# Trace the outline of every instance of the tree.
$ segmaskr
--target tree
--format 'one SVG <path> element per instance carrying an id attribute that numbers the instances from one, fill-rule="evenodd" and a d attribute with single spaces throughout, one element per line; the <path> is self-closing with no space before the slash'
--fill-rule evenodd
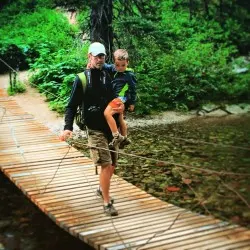
<path id="1" fill-rule="evenodd" d="M 107 50 L 107 61 L 111 61 L 113 50 L 113 29 L 112 25 L 113 15 L 113 1 L 111 0 L 98 0 L 96 1 L 91 3 L 90 27 L 90 38 L 91 42 L 96 42 L 96 41 L 100 42 L 104 44 Z"/>
<path id="2" fill-rule="evenodd" d="M 97 41 L 103 43 L 107 49 L 108 61 L 111 61 L 113 51 L 114 43 L 114 36 L 116 39 L 116 41 L 119 45 L 119 37 L 114 33 L 113 29 L 113 19 L 125 21 L 130 26 L 134 33 L 136 33 L 136 26 L 138 23 L 148 23 L 148 21 L 156 21 L 159 17 L 157 11 L 159 8 L 161 1 L 141 0 L 120 0 L 116 1 L 110 0 L 67 0 L 69 1 L 61 0 L 54 0 L 57 6 L 62 6 L 68 8 L 70 5 L 70 8 L 74 7 L 77 9 L 82 9 L 88 7 L 90 8 L 89 23 L 89 27 L 90 41 L 93 42 Z M 139 32 L 148 25 L 141 25 Z M 83 27 L 87 27 L 84 24 Z M 86 33 L 86 30 L 83 31 Z M 114 15 L 113 10 L 115 13 Z"/>

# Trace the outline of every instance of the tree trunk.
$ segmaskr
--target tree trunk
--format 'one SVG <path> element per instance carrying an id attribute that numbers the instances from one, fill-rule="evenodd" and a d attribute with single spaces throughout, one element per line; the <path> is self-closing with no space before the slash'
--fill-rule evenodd
<path id="1" fill-rule="evenodd" d="M 113 12 L 113 5 L 112 0 L 98 0 L 96 1 L 92 1 L 95 2 L 91 4 L 90 31 L 90 38 L 91 42 L 100 42 L 104 44 L 106 49 L 107 55 L 107 62 L 111 62 L 113 50 L 113 30 L 112 26 Z"/>
<path id="2" fill-rule="evenodd" d="M 219 11 L 220 15 L 219 13 L 221 23 L 223 19 L 223 0 L 220 0 L 219 3 Z"/>
<path id="3" fill-rule="evenodd" d="M 204 3 L 205 15 L 208 19 L 209 17 L 209 13 L 208 0 L 204 0 Z"/>
<path id="4" fill-rule="evenodd" d="M 193 4 L 193 0 L 189 0 L 189 19 L 192 20 L 193 16 L 193 11 L 194 13 L 193 6 L 194 8 Z"/>

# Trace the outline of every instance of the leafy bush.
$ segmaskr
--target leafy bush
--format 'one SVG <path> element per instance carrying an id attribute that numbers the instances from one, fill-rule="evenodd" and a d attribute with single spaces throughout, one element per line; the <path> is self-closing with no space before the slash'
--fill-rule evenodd
<path id="1" fill-rule="evenodd" d="M 138 91 L 139 99 L 137 105 L 137 112 L 142 113 L 149 113 L 153 110 L 180 109 L 180 108 L 185 110 L 199 106 L 203 100 L 217 100 L 223 97 L 220 86 L 226 84 L 232 80 L 232 75 L 231 66 L 226 62 L 234 50 L 232 47 L 216 49 L 214 43 L 205 43 L 195 42 L 195 37 L 190 41 L 187 40 L 185 45 L 183 44 L 182 49 L 173 49 L 167 53 L 162 53 L 162 49 L 154 38 L 148 38 L 138 41 L 137 57 L 142 63 L 135 67 L 138 79 Z M 150 47 L 151 53 L 148 53 Z"/>
<path id="2" fill-rule="evenodd" d="M 225 99 L 225 92 L 221 86 L 230 86 L 236 79 L 232 72 L 232 66 L 229 62 L 231 57 L 237 54 L 237 50 L 228 39 L 228 35 L 219 23 L 213 20 L 209 21 L 197 18 L 189 19 L 189 13 L 184 11 L 168 11 L 171 6 L 171 1 L 163 8 L 162 17 L 162 21 L 156 25 L 149 22 L 145 22 L 143 27 L 138 32 L 138 27 L 143 20 L 139 21 L 135 18 L 122 19 L 115 27 L 119 37 L 125 48 L 129 50 L 131 66 L 136 69 L 138 80 L 138 99 L 136 110 L 139 114 L 147 113 L 169 109 L 180 109 L 185 110 L 197 107 L 205 100 L 218 101 Z M 123 24 L 126 28 L 122 29 Z M 132 37 L 130 34 L 136 34 Z"/>
<path id="3" fill-rule="evenodd" d="M 8 86 L 7 91 L 8 95 L 12 96 L 16 94 L 17 93 L 22 93 L 26 91 L 26 87 L 25 84 L 24 84 L 19 81 L 17 81 L 17 83 L 12 86 Z"/>
<path id="4" fill-rule="evenodd" d="M 170 1 L 161 1 L 161 8 L 156 11 L 157 15 L 151 15 L 151 9 L 146 9 L 144 17 L 136 5 L 130 9 L 120 5 L 116 1 L 114 11 L 117 17 L 113 23 L 115 38 L 115 48 L 126 48 L 130 55 L 130 67 L 134 68 L 138 79 L 138 99 L 136 110 L 137 114 L 142 114 L 171 109 L 180 109 L 185 110 L 197 107 L 205 101 L 232 101 L 249 100 L 249 71 L 243 74 L 234 74 L 231 58 L 238 56 L 238 52 L 234 44 L 247 50 L 250 38 L 243 20 L 238 19 L 232 16 L 219 20 L 216 5 L 210 4 L 210 11 L 215 15 L 215 19 L 204 18 L 202 11 L 199 12 L 200 5 L 193 8 L 197 15 L 193 15 L 190 21 L 190 14 L 183 1 Z M 85 34 L 88 27 L 87 18 L 89 7 L 81 9 L 81 13 L 77 16 L 82 32 L 79 32 L 77 25 L 70 25 L 63 15 L 53 10 L 37 8 L 40 6 L 45 6 L 56 3 L 65 4 L 65 7 L 69 7 L 71 2 L 47 0 L 43 2 L 39 0 L 32 13 L 27 7 L 29 0 L 20 0 L 21 5 L 24 10 L 22 14 L 13 7 L 9 7 L 8 11 L 15 14 L 15 19 L 10 19 L 9 23 L 1 28 L 0 47 L 0 56 L 14 67 L 26 67 L 31 65 L 33 75 L 31 79 L 33 85 L 36 85 L 41 92 L 45 93 L 50 103 L 51 108 L 61 112 L 67 101 L 75 74 L 81 71 L 86 64 L 82 50 L 87 54 L 87 45 L 79 42 L 80 35 Z M 136 15 L 128 17 L 119 14 L 121 9 L 125 11 L 134 11 Z M 250 17 L 243 11 L 236 10 L 244 14 L 244 20 Z M 1 14 L 0 19 L 5 16 Z"/>
<path id="5" fill-rule="evenodd" d="M 51 108 L 56 110 L 61 111 L 69 95 L 73 79 L 76 73 L 80 72 L 83 65 L 86 65 L 86 61 L 82 55 L 86 50 L 82 51 L 82 45 L 74 38 L 78 30 L 77 26 L 71 26 L 63 14 L 57 11 L 37 7 L 42 5 L 42 1 L 38 1 L 36 7 L 36 13 L 28 12 L 20 14 L 16 13 L 16 18 L 9 24 L 4 26 L 0 31 L 3 35 L 0 39 L 0 56 L 9 64 L 14 68 L 18 67 L 22 69 L 22 65 L 29 65 L 33 74 L 30 80 L 32 85 L 38 87 L 39 91 L 45 94 L 50 104 Z M 49 0 L 43 2 L 44 6 L 53 2 Z M 27 1 L 23 0 L 26 5 Z M 26 39 L 22 39 L 24 35 Z"/>
<path id="6" fill-rule="evenodd" d="M 231 64 L 231 69 L 233 69 L 232 74 L 232 78 L 230 82 L 228 83 L 222 84 L 220 91 L 221 95 L 223 95 L 226 100 L 230 100 L 234 102 L 249 102 L 250 100 L 250 62 L 245 59 L 247 58 L 241 57 L 238 58 L 233 60 Z"/>
<path id="7" fill-rule="evenodd" d="M 39 91 L 45 94 L 47 98 L 50 103 L 50 107 L 54 110 L 61 112 L 64 110 L 66 104 L 69 97 L 73 81 L 77 73 L 81 72 L 87 63 L 87 57 L 83 56 L 87 54 L 88 44 L 85 44 L 82 48 L 79 44 L 79 46 L 70 50 L 65 50 L 63 49 L 53 53 L 48 57 L 46 50 L 41 53 L 41 57 L 34 63 L 31 66 L 32 77 L 30 78 L 30 82 L 34 85 L 38 86 Z"/>
<path id="8" fill-rule="evenodd" d="M 21 60 L 21 62 L 32 62 L 45 50 L 48 55 L 58 50 L 58 48 L 70 48 L 73 43 L 73 38 L 75 30 L 72 29 L 66 18 L 61 14 L 53 10 L 45 9 L 39 9 L 37 12 L 24 14 L 18 14 L 14 20 L 7 25 L 3 26 L 0 30 L 1 35 L 0 40 L 0 57 L 7 61 L 11 66 L 15 68 L 20 65 L 14 65 L 16 60 L 9 61 L 10 46 L 15 46 L 17 52 L 13 53 L 16 58 L 25 58 L 25 60 Z"/>

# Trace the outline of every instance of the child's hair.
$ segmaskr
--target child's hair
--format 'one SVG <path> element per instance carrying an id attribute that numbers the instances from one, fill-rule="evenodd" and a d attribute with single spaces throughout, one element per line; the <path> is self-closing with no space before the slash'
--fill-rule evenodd
<path id="1" fill-rule="evenodd" d="M 121 60 L 127 60 L 127 62 L 129 58 L 128 53 L 125 49 L 117 49 L 114 53 L 114 59 Z"/>

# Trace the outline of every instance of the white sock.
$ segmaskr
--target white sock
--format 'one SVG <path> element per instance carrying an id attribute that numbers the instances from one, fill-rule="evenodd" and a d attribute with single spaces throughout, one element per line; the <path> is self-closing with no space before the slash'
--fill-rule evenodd
<path id="1" fill-rule="evenodd" d="M 118 131 L 111 134 L 113 135 L 111 136 L 115 137 L 115 138 L 119 136 L 119 132 Z"/>

